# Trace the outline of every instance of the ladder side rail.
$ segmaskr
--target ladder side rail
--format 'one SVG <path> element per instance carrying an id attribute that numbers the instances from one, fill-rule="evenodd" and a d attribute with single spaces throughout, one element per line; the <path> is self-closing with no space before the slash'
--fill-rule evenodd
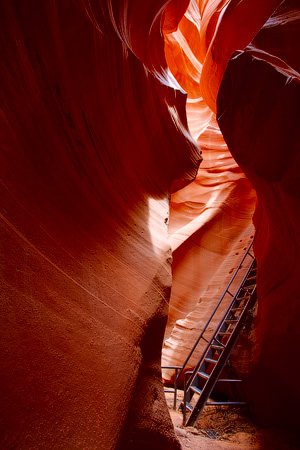
<path id="1" fill-rule="evenodd" d="M 215 385 L 218 380 L 218 378 L 224 367 L 230 355 L 241 332 L 244 326 L 245 321 L 247 313 L 254 304 L 257 298 L 256 287 L 255 287 L 248 302 L 241 315 L 238 324 L 233 331 L 218 361 L 218 363 L 213 369 L 210 375 L 210 377 L 205 384 L 202 391 L 201 396 L 201 401 L 199 400 L 200 406 L 196 405 L 189 417 L 187 421 L 186 426 L 193 426 L 198 419 L 205 405 L 207 400 Z"/>
<path id="2" fill-rule="evenodd" d="M 164 388 L 164 392 L 167 393 L 173 393 L 174 395 L 173 405 L 173 409 L 176 409 L 177 397 L 177 390 L 178 392 L 177 381 L 178 377 L 177 376 L 178 370 L 182 369 L 181 368 L 181 366 L 178 366 L 175 365 L 171 366 L 161 366 L 161 369 L 166 369 L 175 370 L 174 383 L 174 387 Z"/>
<path id="3" fill-rule="evenodd" d="M 185 389 L 189 389 L 190 386 L 197 375 L 198 372 L 201 366 L 208 351 L 211 346 L 212 340 L 212 338 L 211 338 L 201 356 L 197 364 L 191 372 L 192 372 L 189 378 L 186 382 L 185 387 Z"/>
<path id="4" fill-rule="evenodd" d="M 198 375 L 197 375 L 199 371 L 201 368 L 202 364 L 204 364 L 204 360 L 208 352 L 211 347 L 214 340 L 216 340 L 217 331 L 218 333 L 219 331 L 219 326 L 218 328 L 214 333 L 206 347 L 201 356 L 197 364 L 194 368 L 190 377 L 187 381 L 186 384 L 186 389 L 189 389 L 194 380 Z M 224 347 L 225 349 L 225 344 Z"/>
<path id="5" fill-rule="evenodd" d="M 224 325 L 224 321 L 227 313 L 227 311 L 217 326 L 211 338 L 203 352 L 198 362 L 194 368 L 190 377 L 186 382 L 186 389 L 189 389 L 194 380 L 198 375 L 197 375 L 200 370 L 201 372 L 202 365 L 206 365 L 204 361 L 206 356 L 210 349 L 214 341 L 220 342 L 217 338 L 217 336 L 220 331 Z M 224 348 L 225 350 L 225 346 L 224 344 Z"/>
<path id="6" fill-rule="evenodd" d="M 226 319 L 236 300 L 236 299 L 240 293 L 250 273 L 253 269 L 257 260 L 254 259 L 251 264 L 246 273 L 235 294 L 225 312 L 216 330 L 216 332 L 220 329 L 223 323 Z M 217 333 L 213 333 L 216 334 L 218 334 Z"/>
<path id="7" fill-rule="evenodd" d="M 203 335 L 208 327 L 219 307 L 223 300 L 231 285 L 238 273 L 244 261 L 247 256 L 248 255 L 253 258 L 252 253 L 251 255 L 250 250 L 253 244 L 253 240 L 252 240 L 245 253 L 237 268 L 231 278 L 227 286 L 218 302 L 205 325 L 201 333 L 197 339 L 185 361 L 182 366 L 181 370 L 177 373 L 177 378 L 179 378 L 184 370 L 191 357 L 199 343 L 202 338 L 204 339 Z M 233 298 L 233 299 L 237 296 L 234 296 Z M 252 264 L 249 266 L 252 266 L 253 262 Z M 248 270 L 247 273 L 248 275 Z"/>
<path id="8" fill-rule="evenodd" d="M 185 385 L 186 389 L 189 389 L 194 380 L 198 375 L 197 375 L 201 367 L 204 362 L 206 356 L 209 351 L 210 350 L 214 340 L 216 340 L 216 336 L 219 331 L 220 322 L 217 328 L 213 334 L 211 338 L 201 356 L 197 364 L 191 372 L 191 374 Z M 225 344 L 224 347 L 225 349 Z"/>
<path id="9" fill-rule="evenodd" d="M 206 355 L 214 340 L 216 340 L 216 337 L 220 331 L 221 328 L 224 324 L 224 322 L 231 309 L 245 282 L 255 263 L 255 260 L 253 260 L 238 288 L 227 309 L 216 328 L 211 338 L 203 352 L 200 359 L 199 360 L 186 384 L 186 386 L 187 390 L 197 375 L 198 372 L 201 365 L 204 360 Z M 183 370 L 184 369 L 181 369 L 181 374 Z"/>
<path id="10" fill-rule="evenodd" d="M 248 312 L 255 303 L 257 297 L 256 286 L 253 291 L 249 300 L 245 306 L 242 312 L 237 325 L 232 332 L 230 336 L 218 361 L 218 365 L 222 366 L 219 372 L 221 373 L 232 351 L 241 332 L 245 324 L 246 318 Z M 213 378 L 215 377 L 214 373 L 216 365 L 211 372 L 211 377 Z"/>

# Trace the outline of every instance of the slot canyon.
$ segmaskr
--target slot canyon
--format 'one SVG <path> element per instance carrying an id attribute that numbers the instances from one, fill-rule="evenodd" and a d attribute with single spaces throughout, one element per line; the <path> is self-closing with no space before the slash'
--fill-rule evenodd
<path id="1" fill-rule="evenodd" d="M 26 450 L 181 450 L 165 400 L 163 382 L 171 382 L 172 371 L 160 369 L 162 364 L 181 366 L 251 241 L 257 263 L 257 309 L 248 334 L 243 334 L 233 355 L 235 370 L 245 378 L 245 392 L 252 419 L 263 426 L 281 427 L 292 431 L 299 431 L 300 373 L 299 347 L 300 341 L 300 84 L 300 8 L 298 0 L 23 0 L 0 0 L 1 41 L 0 70 L 1 143 L 0 164 L 1 389 L 0 448 Z"/>

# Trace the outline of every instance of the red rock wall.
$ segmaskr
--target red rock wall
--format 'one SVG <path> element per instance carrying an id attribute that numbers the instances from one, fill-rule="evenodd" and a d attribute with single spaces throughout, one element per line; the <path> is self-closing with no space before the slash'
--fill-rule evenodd
<path id="1" fill-rule="evenodd" d="M 45 1 L 31 0 L 27 2 L 2 2 L 0 7 L 1 59 L 0 63 L 1 129 L 0 175 L 1 181 L 1 420 L 1 448 L 70 449 L 129 449 L 178 448 L 164 399 L 160 371 L 161 348 L 171 286 L 170 251 L 167 232 L 170 187 L 186 183 L 194 178 L 200 158 L 198 147 L 186 133 L 185 96 L 167 85 L 167 67 L 164 60 L 162 35 L 160 29 L 165 2 L 125 2 Z M 183 7 L 176 4 L 168 13 L 169 20 L 178 21 Z"/>
<path id="2" fill-rule="evenodd" d="M 200 159 L 199 149 L 186 130 L 185 95 L 173 89 L 175 82 L 167 67 L 165 56 L 173 73 L 188 95 L 187 111 L 190 131 L 203 148 L 205 162 L 196 182 L 172 197 L 170 233 L 174 254 L 174 282 L 167 333 L 174 348 L 181 341 L 186 348 L 204 319 L 203 313 L 232 272 L 253 231 L 251 219 L 257 196 L 226 147 L 213 115 L 222 78 L 233 52 L 253 42 L 249 50 L 256 59 L 244 54 L 229 63 L 218 101 L 218 120 L 229 149 L 257 191 L 259 202 L 255 217 L 257 232 L 255 247 L 259 268 L 259 303 L 253 364 L 248 381 L 248 395 L 255 416 L 263 423 L 279 423 L 297 427 L 296 407 L 299 403 L 297 350 L 299 313 L 297 287 L 299 269 L 298 100 L 298 2 L 285 1 L 278 12 L 260 29 L 281 1 L 195 1 L 175 33 L 188 2 L 138 1 L 105 2 L 78 0 L 42 2 L 33 0 L 0 4 L 1 57 L 0 61 L 1 129 L 0 177 L 1 181 L 1 430 L 2 448 L 179 449 L 164 400 L 160 374 L 161 349 L 171 286 L 171 256 L 167 230 L 170 193 L 194 179 Z M 177 329 L 187 330 L 185 342 Z M 184 292 L 188 302 L 182 304 L 180 292 Z M 165 358 L 174 357 L 165 346 Z M 269 62 L 257 62 L 257 56 Z"/>
<path id="3" fill-rule="evenodd" d="M 169 235 L 173 254 L 173 280 L 169 314 L 163 351 L 163 365 L 182 365 L 228 283 L 253 237 L 254 229 L 252 219 L 256 203 L 256 195 L 252 186 L 230 153 L 222 135 L 213 112 L 204 101 L 201 88 L 206 35 L 214 24 L 214 10 L 207 3 L 207 10 L 197 9 L 191 4 L 181 22 L 177 31 L 166 36 L 166 55 L 169 66 L 177 80 L 187 92 L 187 114 L 189 129 L 201 147 L 203 159 L 195 181 L 171 196 Z M 198 360 L 204 347 L 200 343 L 187 368 L 191 369 Z M 210 325 L 206 338 L 209 338 L 220 318 L 219 314 Z M 174 371 L 163 370 L 164 380 L 170 380 L 174 375 Z M 227 298 L 219 313 L 224 314 Z"/>
<path id="4" fill-rule="evenodd" d="M 252 366 L 248 378 L 248 394 L 254 414 L 261 423 L 298 428 L 298 407 L 300 396 L 299 382 L 300 364 L 295 356 L 300 336 L 298 326 L 300 315 L 298 284 L 300 269 L 299 246 L 300 215 L 299 150 L 299 114 L 298 107 L 300 96 L 299 78 L 293 78 L 277 71 L 275 67 L 246 53 L 242 53 L 230 62 L 221 86 L 219 97 L 219 123 L 230 148 L 256 189 L 258 196 L 258 206 L 254 217 L 256 230 L 255 252 L 258 263 L 258 313 L 255 323 L 255 343 Z"/>
<path id="5" fill-rule="evenodd" d="M 169 321 L 163 353 L 163 364 L 181 364 L 206 321 L 211 303 L 219 298 L 232 267 L 236 266 L 240 255 L 234 260 L 228 248 L 235 252 L 239 236 L 250 237 L 249 224 L 254 205 L 252 192 L 234 162 L 228 167 L 223 156 L 229 150 L 216 137 L 217 130 L 210 111 L 217 111 L 218 122 L 230 152 L 256 190 L 258 203 L 254 217 L 256 232 L 254 248 L 258 264 L 258 311 L 250 344 L 240 355 L 240 364 L 245 373 L 245 353 L 247 357 L 247 394 L 253 417 L 263 424 L 298 428 L 299 383 L 300 365 L 296 356 L 299 339 L 299 309 L 298 278 L 300 271 L 299 248 L 299 114 L 299 24 L 300 11 L 298 1 L 286 1 L 275 11 L 280 2 L 272 1 L 261 2 L 195 1 L 179 25 L 179 31 L 167 37 L 167 60 L 176 77 L 188 92 L 187 111 L 191 131 L 202 147 L 204 159 L 195 182 L 172 197 L 169 238 L 174 249 L 173 280 Z M 230 57 L 234 51 L 244 49 L 248 44 L 247 52 Z M 163 373 L 166 379 L 170 379 L 171 373 Z M 238 370 L 238 355 L 234 355 Z M 237 189 L 243 184 L 244 190 Z"/>

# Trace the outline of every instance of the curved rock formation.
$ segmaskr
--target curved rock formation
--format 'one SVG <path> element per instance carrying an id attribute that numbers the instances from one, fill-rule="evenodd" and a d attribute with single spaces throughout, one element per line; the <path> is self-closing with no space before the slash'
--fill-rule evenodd
<path id="1" fill-rule="evenodd" d="M 232 2 L 212 1 L 194 3 L 179 26 L 182 36 L 173 35 L 169 40 L 172 44 L 173 57 L 168 60 L 179 82 L 184 81 L 187 92 L 191 84 L 186 80 L 194 79 L 197 90 L 190 90 L 190 101 L 193 105 L 189 123 L 192 129 L 197 117 L 203 117 L 204 106 L 200 98 L 201 94 L 212 110 L 217 110 L 218 123 L 231 153 L 256 190 L 258 203 L 254 218 L 256 233 L 254 249 L 258 264 L 258 310 L 251 344 L 240 361 L 235 354 L 235 364 L 245 372 L 245 358 L 247 358 L 247 393 L 253 414 L 260 423 L 298 428 L 297 412 L 300 395 L 298 383 L 300 368 L 296 355 L 299 338 L 299 299 L 297 277 L 300 269 L 299 252 L 299 139 L 298 135 L 299 107 L 299 38 L 300 11 L 297 1 L 288 0 L 283 2 L 258 2 L 255 7 L 253 2 Z M 213 192 L 193 197 L 195 183 L 174 195 L 174 226 L 170 228 L 171 242 L 174 234 L 174 282 L 171 300 L 169 325 L 178 320 L 173 330 L 168 332 L 163 355 L 165 363 L 181 364 L 205 320 L 208 311 L 203 305 L 211 290 L 209 255 L 205 257 L 205 269 L 194 269 L 196 256 L 202 251 L 202 265 L 204 259 L 203 242 L 212 246 L 221 241 L 221 235 L 226 233 L 226 225 L 234 215 L 234 209 L 228 212 L 227 222 L 219 227 L 220 236 L 213 236 L 209 223 L 200 219 L 206 209 L 212 205 Z M 193 131 L 201 144 L 201 135 L 208 146 L 208 155 L 215 154 L 215 141 L 211 138 L 212 128 L 206 111 L 204 128 Z M 223 269 L 214 259 L 214 270 L 226 277 L 226 258 Z M 201 290 L 206 274 L 208 278 L 209 293 Z M 220 253 L 229 246 L 226 237 L 220 247 Z M 238 192 L 238 207 L 243 206 L 243 196 Z M 205 179 L 205 174 L 200 169 L 197 180 Z M 216 279 L 217 286 L 221 285 L 222 276 Z M 223 188 L 216 183 L 216 191 L 221 192 Z M 239 51 L 231 58 L 233 52 L 244 49 L 248 45 L 245 52 Z M 184 65 L 178 63 L 178 56 L 184 60 Z M 208 168 L 217 172 L 217 164 Z M 187 34 L 188 27 L 194 28 L 194 32 Z M 206 149 L 203 153 L 205 168 Z M 177 67 L 184 67 L 181 74 Z M 249 236 L 246 226 L 243 231 Z M 184 195 L 190 189 L 191 195 Z M 167 380 L 171 374 L 165 373 Z"/>
<path id="2" fill-rule="evenodd" d="M 199 334 L 227 285 L 253 237 L 253 230 L 252 218 L 256 203 L 255 191 L 230 153 L 220 131 L 213 112 L 203 100 L 201 89 L 203 50 L 204 30 L 212 29 L 207 22 L 206 9 L 196 10 L 192 3 L 179 25 L 179 29 L 166 37 L 166 55 L 169 66 L 177 80 L 187 92 L 187 113 L 189 128 L 193 136 L 200 144 L 203 154 L 203 161 L 195 181 L 177 193 L 172 195 L 171 203 L 169 233 L 173 254 L 173 280 L 169 314 L 163 351 L 163 365 L 182 365 Z M 200 344 L 188 367 L 193 368 L 203 348 Z M 168 380 L 174 376 L 174 371 L 163 370 L 164 379 Z M 207 4 L 209 18 L 213 11 L 211 5 Z M 210 325 L 213 332 L 217 319 Z"/>
<path id="3" fill-rule="evenodd" d="M 2 51 L 1 56 L 1 149 L 0 161 L 1 195 L 1 448 L 70 449 L 156 449 L 179 448 L 164 399 L 160 370 L 160 356 L 171 282 L 170 255 L 167 228 L 170 190 L 194 179 L 200 159 L 198 147 L 189 136 L 185 127 L 185 95 L 167 85 L 168 70 L 164 58 L 160 26 L 166 2 L 137 2 L 46 1 L 32 0 L 28 2 L 2 2 L 0 9 Z"/>
<path id="4" fill-rule="evenodd" d="M 193 0 L 184 16 L 188 1 L 90 0 L 43 1 L 1 2 L 0 11 L 2 52 L 0 57 L 1 139 L 2 148 L 0 156 L 1 216 L 1 444 L 2 448 L 140 450 L 179 449 L 164 399 L 160 367 L 163 335 L 169 309 L 171 282 L 171 245 L 174 251 L 174 279 L 164 353 L 165 362 L 181 362 L 214 300 L 222 291 L 253 234 L 252 217 L 257 197 L 255 253 L 258 261 L 258 312 L 247 393 L 254 414 L 261 423 L 297 426 L 295 411 L 299 401 L 297 349 L 299 312 L 297 285 L 299 270 L 299 151 L 298 146 L 299 62 L 298 57 L 299 9 L 296 0 Z M 169 238 L 167 229 L 170 193 L 183 188 L 172 196 Z M 205 161 L 193 184 L 201 158 L 198 143 L 202 147 Z M 216 111 L 225 142 L 216 123 Z"/>
<path id="5" fill-rule="evenodd" d="M 265 62 L 245 53 L 241 53 L 230 61 L 221 86 L 218 105 L 220 126 L 231 151 L 253 184 L 258 194 L 258 206 L 254 217 L 256 230 L 255 252 L 258 263 L 258 314 L 256 318 L 254 360 L 249 374 L 247 391 L 254 414 L 261 423 L 283 425 L 298 429 L 298 404 L 300 396 L 298 381 L 300 370 L 300 362 L 294 357 L 300 336 L 298 324 L 300 319 L 298 280 L 300 268 L 299 246 L 300 232 L 300 198 L 299 122 L 300 76 L 293 78 Z M 279 364 L 282 370 L 278 370 Z"/>

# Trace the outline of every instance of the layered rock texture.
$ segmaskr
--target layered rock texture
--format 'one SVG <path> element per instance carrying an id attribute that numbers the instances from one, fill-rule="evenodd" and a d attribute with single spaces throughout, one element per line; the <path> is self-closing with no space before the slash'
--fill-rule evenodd
<path id="1" fill-rule="evenodd" d="M 273 424 L 278 420 L 296 428 L 298 418 L 293 414 L 300 398 L 298 383 L 299 301 L 298 287 L 299 269 L 299 74 L 299 12 L 296 1 L 275 1 L 193 0 L 185 14 L 188 1 L 88 0 L 45 1 L 33 0 L 0 3 L 1 38 L 0 75 L 1 114 L 0 197 L 1 317 L 1 447 L 6 449 L 179 449 L 165 403 L 160 368 L 163 337 L 169 312 L 163 362 L 180 364 L 254 234 L 252 215 L 256 229 L 255 252 L 258 263 L 258 311 L 247 371 L 247 394 L 254 414 L 261 423 Z M 173 284 L 170 305 L 171 277 L 171 247 L 173 251 Z M 201 145 L 204 161 L 197 176 Z M 168 231 L 169 202 L 172 191 L 170 222 Z M 280 409 L 289 402 L 289 415 Z"/>
<path id="2" fill-rule="evenodd" d="M 299 298 L 297 277 L 300 272 L 299 247 L 299 197 L 300 193 L 299 164 L 299 33 L 300 13 L 298 3 L 293 1 L 277 2 L 235 2 L 192 2 L 177 31 L 168 37 L 169 64 L 178 81 L 182 82 L 188 94 L 187 111 L 191 132 L 203 148 L 204 159 L 195 182 L 172 197 L 170 224 L 170 238 L 174 254 L 174 277 L 170 307 L 170 313 L 163 353 L 163 364 L 182 364 L 228 281 L 241 256 L 241 250 L 252 235 L 251 216 L 255 206 L 254 191 L 233 161 L 224 157 L 231 154 L 255 189 L 258 201 L 254 216 L 254 223 L 256 230 L 254 249 L 258 264 L 258 311 L 251 334 L 242 340 L 234 357 L 235 368 L 246 379 L 246 393 L 253 415 L 260 423 L 298 428 L 297 406 L 300 396 L 299 382 L 300 364 L 296 356 L 299 339 Z M 225 141 L 221 141 L 213 112 L 217 112 L 217 121 Z M 201 346 L 189 365 L 193 366 L 201 351 Z M 167 381 L 173 374 L 167 370 L 163 375 Z"/>
<path id="3" fill-rule="evenodd" d="M 253 237 L 254 231 L 252 218 L 256 202 L 256 194 L 252 186 L 230 153 L 222 135 L 213 112 L 204 101 L 200 84 L 203 68 L 203 60 L 201 56 L 202 30 L 205 22 L 195 4 L 191 3 L 177 30 L 166 36 L 166 55 L 169 66 L 177 80 L 187 92 L 187 113 L 189 129 L 200 145 L 203 153 L 203 161 L 195 181 L 178 192 L 173 194 L 171 200 L 169 233 L 173 254 L 173 281 L 169 315 L 163 351 L 163 365 L 182 365 L 228 283 Z M 205 343 L 199 345 L 187 368 L 192 368 L 197 361 Z M 206 337 L 212 332 L 220 319 L 218 314 L 211 324 Z M 167 381 L 174 376 L 174 371 L 164 370 L 164 377 Z M 220 315 L 224 313 L 225 304 L 220 310 Z"/>
<path id="4" fill-rule="evenodd" d="M 1 2 L 1 154 L 0 158 L 1 192 L 1 448 L 70 449 L 128 449 L 179 448 L 164 399 L 160 369 L 161 349 L 171 284 L 171 253 L 167 233 L 170 189 L 183 185 L 195 177 L 201 156 L 199 149 L 186 130 L 185 94 L 170 87 L 169 75 L 164 56 L 161 24 L 165 2 L 132 2 L 48 1 L 33 0 L 28 2 Z M 175 7 L 168 15 L 176 24 Z"/>

